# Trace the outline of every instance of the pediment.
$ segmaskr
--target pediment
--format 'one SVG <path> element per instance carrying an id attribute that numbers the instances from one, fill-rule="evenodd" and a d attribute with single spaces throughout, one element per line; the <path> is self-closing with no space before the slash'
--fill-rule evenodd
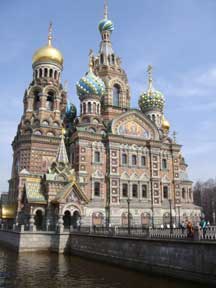
<path id="1" fill-rule="evenodd" d="M 94 178 L 103 179 L 104 177 L 103 173 L 101 171 L 97 170 L 92 174 L 92 178 Z"/>
<path id="2" fill-rule="evenodd" d="M 129 180 L 130 178 L 130 176 L 125 172 L 121 175 L 121 179 L 124 180 Z"/>
<path id="3" fill-rule="evenodd" d="M 89 201 L 89 200 L 78 185 L 79 184 L 72 182 L 74 183 L 69 183 L 69 184 L 65 186 L 63 190 L 57 194 L 56 198 L 52 201 L 54 202 L 63 203 L 78 203 L 76 204 L 88 203 Z"/>
<path id="4" fill-rule="evenodd" d="M 113 134 L 120 135 L 124 137 L 137 138 L 141 138 L 147 140 L 153 139 L 155 140 L 159 140 L 159 132 L 156 126 L 142 113 L 136 110 L 131 110 L 133 111 L 126 112 L 122 114 L 115 119 L 113 120 L 111 128 Z"/>
<path id="5" fill-rule="evenodd" d="M 142 174 L 140 177 L 140 181 L 148 182 L 149 181 L 149 177 L 145 174 Z"/>
<path id="6" fill-rule="evenodd" d="M 167 176 L 166 174 L 162 179 L 162 183 L 169 183 L 170 181 L 168 177 Z"/>

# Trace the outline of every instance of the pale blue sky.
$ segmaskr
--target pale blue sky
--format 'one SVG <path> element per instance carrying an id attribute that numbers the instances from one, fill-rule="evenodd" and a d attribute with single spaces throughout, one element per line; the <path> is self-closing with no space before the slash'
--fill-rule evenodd
<path id="1" fill-rule="evenodd" d="M 171 124 L 171 129 L 178 132 L 178 142 L 183 144 L 183 151 L 190 170 L 190 176 L 192 180 L 205 179 L 216 176 L 216 112 L 216 34 L 216 0 L 109 0 L 109 14 L 115 25 L 115 30 L 112 36 L 113 47 L 116 53 L 122 58 L 123 66 L 127 72 L 132 92 L 132 106 L 137 108 L 138 96 L 146 87 L 146 66 L 151 63 L 154 67 L 154 86 L 164 93 L 167 101 L 165 113 Z M 78 100 L 75 90 L 75 84 L 86 71 L 88 63 L 88 53 L 90 48 L 97 52 L 100 40 L 100 35 L 97 28 L 99 22 L 103 14 L 103 0 L 36 0 L 0 0 L 0 7 L 0 78 L 1 86 L 0 125 L 1 129 L 0 140 L 0 191 L 7 191 L 8 183 L 12 162 L 12 154 L 11 143 L 14 136 L 23 111 L 23 94 L 32 78 L 31 58 L 36 49 L 42 46 L 46 43 L 48 25 L 51 19 L 54 25 L 54 45 L 62 51 L 65 59 L 63 80 L 69 80 L 69 98 L 78 106 Z"/>

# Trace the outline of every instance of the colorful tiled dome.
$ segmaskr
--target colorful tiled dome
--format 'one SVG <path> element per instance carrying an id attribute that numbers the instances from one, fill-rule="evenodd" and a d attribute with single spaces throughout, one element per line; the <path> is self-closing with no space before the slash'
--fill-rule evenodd
<path id="1" fill-rule="evenodd" d="M 108 31 L 112 32 L 114 29 L 114 25 L 111 20 L 105 19 L 104 19 L 100 21 L 99 24 L 99 29 L 100 33 L 105 32 L 103 31 Z"/>
<path id="2" fill-rule="evenodd" d="M 65 114 L 68 119 L 73 119 L 75 118 L 77 114 L 77 110 L 75 105 L 69 102 L 68 101 Z"/>
<path id="3" fill-rule="evenodd" d="M 153 90 L 148 90 L 148 91 L 143 93 L 140 95 L 139 104 L 140 109 L 144 112 L 148 110 L 158 109 L 162 111 L 164 107 L 165 101 L 163 94 L 159 91 Z"/>
<path id="4" fill-rule="evenodd" d="M 81 78 L 79 82 L 76 85 L 78 97 L 79 96 L 94 95 L 102 96 L 105 94 L 105 90 L 106 91 L 104 82 L 98 77 L 90 70 L 85 76 Z"/>

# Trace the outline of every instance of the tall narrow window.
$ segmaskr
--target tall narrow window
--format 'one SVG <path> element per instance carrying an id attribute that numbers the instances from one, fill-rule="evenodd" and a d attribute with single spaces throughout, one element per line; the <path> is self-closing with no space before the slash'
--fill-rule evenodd
<path id="1" fill-rule="evenodd" d="M 34 93 L 34 110 L 37 111 L 39 110 L 40 106 L 40 98 L 39 93 L 40 92 L 36 91 Z"/>
<path id="2" fill-rule="evenodd" d="M 50 92 L 49 90 L 46 103 L 46 108 L 49 110 L 53 110 L 54 98 L 54 94 L 51 90 Z"/>
<path id="3" fill-rule="evenodd" d="M 88 102 L 88 113 L 89 113 L 93 112 L 91 110 L 91 102 Z"/>
<path id="4" fill-rule="evenodd" d="M 48 75 L 48 69 L 46 67 L 44 71 L 44 76 L 47 77 Z"/>
<path id="5" fill-rule="evenodd" d="M 120 89 L 119 85 L 115 84 L 113 88 L 113 106 L 119 106 L 120 98 Z"/>
<path id="6" fill-rule="evenodd" d="M 53 76 L 53 70 L 51 68 L 49 71 L 49 77 L 52 78 Z"/>
<path id="7" fill-rule="evenodd" d="M 146 158 L 147 157 L 143 156 L 141 158 L 141 166 L 146 166 Z"/>
<path id="8" fill-rule="evenodd" d="M 147 185 L 142 185 L 142 198 L 147 198 Z"/>
<path id="9" fill-rule="evenodd" d="M 138 196 L 138 188 L 136 187 L 139 187 L 135 184 L 133 184 L 132 187 L 132 192 L 133 198 L 137 198 Z"/>
<path id="10" fill-rule="evenodd" d="M 122 187 L 122 195 L 124 198 L 128 197 L 128 184 L 123 184 Z"/>
<path id="11" fill-rule="evenodd" d="M 122 165 L 126 165 L 127 163 L 127 154 L 122 154 Z"/>
<path id="12" fill-rule="evenodd" d="M 162 159 L 162 169 L 167 169 L 167 160 L 166 159 Z"/>
<path id="13" fill-rule="evenodd" d="M 99 197 L 100 197 L 100 183 L 99 182 L 95 182 L 94 185 L 94 196 Z"/>
<path id="14" fill-rule="evenodd" d="M 164 199 L 168 199 L 168 186 L 164 186 L 163 189 L 163 197 Z"/>
<path id="15" fill-rule="evenodd" d="M 95 157 L 95 162 L 98 163 L 100 163 L 100 152 L 96 151 L 95 150 L 95 154 L 94 157 L 95 155 L 94 159 Z"/>
<path id="16" fill-rule="evenodd" d="M 132 155 L 132 165 L 137 165 L 137 156 L 136 155 Z"/>
<path id="17" fill-rule="evenodd" d="M 186 188 L 182 188 L 182 197 L 184 200 L 186 195 L 184 194 L 186 194 L 185 189 Z"/>

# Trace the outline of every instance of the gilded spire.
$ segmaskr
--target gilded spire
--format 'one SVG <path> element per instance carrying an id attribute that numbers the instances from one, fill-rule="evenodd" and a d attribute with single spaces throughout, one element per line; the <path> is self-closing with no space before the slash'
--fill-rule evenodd
<path id="1" fill-rule="evenodd" d="M 94 54 L 93 56 L 93 51 L 94 50 L 90 49 L 89 54 L 89 72 L 93 72 L 93 68 L 94 64 L 93 65 L 93 60 Z"/>
<path id="2" fill-rule="evenodd" d="M 104 19 L 108 19 L 108 0 L 105 0 L 104 5 Z"/>
<path id="3" fill-rule="evenodd" d="M 52 23 L 51 21 L 49 25 L 48 36 L 48 46 L 52 46 L 52 41 L 53 37 L 52 32 L 53 30 Z"/>
<path id="4" fill-rule="evenodd" d="M 151 91 L 153 90 L 153 85 L 152 72 L 153 68 L 152 65 L 149 65 L 147 70 L 148 74 L 148 90 Z"/>
<path id="5" fill-rule="evenodd" d="M 65 136 L 64 136 L 66 131 L 64 130 L 66 129 L 62 129 L 62 132 L 60 145 L 57 153 L 56 160 L 57 163 L 61 163 L 68 164 L 69 162 L 66 149 L 64 141 Z"/>

